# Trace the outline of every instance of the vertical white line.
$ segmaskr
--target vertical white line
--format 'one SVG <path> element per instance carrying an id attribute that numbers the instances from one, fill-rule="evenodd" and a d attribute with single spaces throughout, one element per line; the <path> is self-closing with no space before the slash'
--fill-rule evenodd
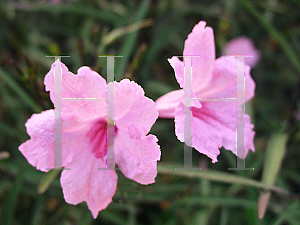
<path id="1" fill-rule="evenodd" d="M 192 91 L 192 57 L 190 56 L 185 56 L 184 59 L 184 94 L 185 92 L 184 101 L 184 112 L 185 116 L 184 137 L 184 169 L 192 169 L 192 146 L 192 134 L 192 128 L 191 124 L 192 114 L 191 107 L 192 103 L 192 99 L 191 95 Z"/>
<path id="2" fill-rule="evenodd" d="M 245 157 L 244 136 L 245 124 L 244 115 L 244 111 L 238 110 L 241 106 L 244 108 L 245 100 L 245 96 L 244 75 L 244 56 L 237 56 L 237 168 L 240 169 L 245 167 Z"/>
<path id="3" fill-rule="evenodd" d="M 62 107 L 61 101 L 62 81 L 62 70 L 60 62 L 61 57 L 55 57 L 54 79 L 54 85 L 55 105 L 54 103 L 55 109 L 54 108 L 55 117 L 54 138 L 54 169 L 58 169 L 62 167 L 62 123 L 61 119 Z"/>
<path id="4" fill-rule="evenodd" d="M 111 169 L 114 170 L 115 168 L 114 144 L 115 132 L 114 111 L 114 97 L 115 99 L 114 92 L 114 56 L 107 56 L 107 83 L 110 85 L 107 85 L 107 169 Z M 113 123 L 113 125 L 111 124 L 109 123 Z"/>
<path id="5" fill-rule="evenodd" d="M 62 100 L 61 96 L 62 88 L 62 75 L 61 58 L 64 57 L 71 57 L 69 56 L 45 56 L 48 57 L 54 57 L 55 61 L 54 74 L 54 105 L 55 122 L 54 131 L 54 151 L 53 155 L 54 159 L 54 168 L 45 168 L 48 169 L 58 169 L 62 168 L 63 164 L 62 163 L 62 122 L 61 118 L 62 108 Z"/>

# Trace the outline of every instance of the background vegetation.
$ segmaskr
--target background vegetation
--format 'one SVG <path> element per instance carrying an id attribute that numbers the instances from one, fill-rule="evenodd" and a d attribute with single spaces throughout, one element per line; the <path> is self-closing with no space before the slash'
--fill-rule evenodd
<path id="1" fill-rule="evenodd" d="M 147 0 L 137 1 L 116 0 L 62 1 L 17 1 L 1 0 L 0 6 L 0 224 L 141 224 L 188 224 L 219 224 L 223 225 L 258 224 L 300 224 L 300 207 L 299 202 L 300 180 L 299 148 L 300 144 L 300 92 L 300 0 L 294 0 L 202 0 Z M 221 51 L 230 39 L 240 36 L 246 36 L 252 39 L 261 53 L 261 59 L 257 67 L 252 69 L 252 76 L 256 83 L 256 96 L 247 106 L 255 127 L 256 135 L 255 139 L 256 153 L 250 152 L 246 160 L 246 167 L 255 169 L 246 171 L 233 171 L 227 169 L 235 167 L 235 156 L 222 148 L 218 163 L 212 164 L 210 159 L 193 150 L 194 167 L 201 167 L 202 171 L 192 171 L 174 170 L 174 164 L 183 166 L 183 144 L 178 141 L 174 133 L 174 120 L 158 119 L 151 132 L 158 136 L 162 152 L 162 157 L 158 170 L 159 174 L 154 185 L 142 186 L 119 174 L 118 189 L 111 204 L 94 220 L 85 203 L 75 206 L 65 203 L 59 181 L 59 172 L 42 173 L 30 165 L 18 150 L 18 146 L 28 138 L 24 125 L 26 121 L 31 115 L 53 107 L 48 94 L 44 89 L 43 80 L 54 60 L 46 55 L 67 55 L 71 58 L 62 58 L 64 62 L 74 74 L 80 66 L 86 65 L 105 76 L 106 72 L 106 62 L 97 55 L 120 55 L 124 57 L 116 60 L 116 81 L 126 77 L 136 81 L 144 88 L 146 95 L 154 100 L 165 93 L 179 88 L 167 59 L 182 54 L 184 41 L 193 28 L 201 19 L 214 29 L 217 56 L 221 56 Z M 268 207 L 262 220 L 258 219 L 267 203 Z"/>

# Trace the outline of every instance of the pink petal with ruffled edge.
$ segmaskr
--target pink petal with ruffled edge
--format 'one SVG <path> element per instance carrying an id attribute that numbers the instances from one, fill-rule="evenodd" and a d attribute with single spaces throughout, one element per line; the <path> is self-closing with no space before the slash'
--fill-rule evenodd
<path id="1" fill-rule="evenodd" d="M 99 159 L 95 158 L 93 154 L 89 151 L 82 149 L 82 151 L 78 152 L 72 163 L 68 164 L 67 167 L 70 168 L 63 171 L 61 175 L 61 183 L 65 200 L 67 202 L 71 204 L 77 204 L 83 201 L 86 201 L 89 209 L 90 209 L 94 218 L 97 218 L 98 212 L 104 209 L 112 202 L 112 198 L 115 193 L 117 186 L 117 173 L 113 170 L 99 170 L 99 168 L 107 168 L 106 163 L 103 159 Z"/>
<path id="2" fill-rule="evenodd" d="M 212 159 L 212 162 L 217 162 L 217 156 L 220 152 L 219 149 L 222 145 L 221 137 L 218 130 L 213 126 L 209 123 L 202 119 L 200 119 L 192 115 L 191 121 L 192 133 L 192 145 L 195 149 L 201 153 L 206 155 Z M 184 133 L 185 123 L 184 104 L 180 103 L 179 107 L 175 110 L 175 131 L 176 135 L 181 142 L 184 142 Z M 194 111 L 195 107 L 191 110 Z M 203 110 L 202 109 L 196 109 L 198 110 Z"/>
<path id="3" fill-rule="evenodd" d="M 105 98 L 106 88 L 106 81 L 97 73 L 93 71 L 88 67 L 81 67 L 78 71 L 78 75 L 72 74 L 74 73 L 68 71 L 68 68 L 64 64 L 57 60 L 57 61 L 53 63 L 50 70 L 45 77 L 44 83 L 46 87 L 46 91 L 50 91 L 50 98 L 53 103 L 55 102 L 54 74 L 55 66 L 56 62 L 62 69 L 62 83 L 61 98 L 97 98 L 95 99 Z M 106 114 L 106 104 L 105 100 L 95 101 L 89 101 L 85 100 L 79 101 L 70 101 L 62 100 L 62 118 L 68 120 L 73 120 L 80 121 L 84 122 L 88 120 L 93 120 L 100 117 L 104 117 Z"/>
<path id="4" fill-rule="evenodd" d="M 54 167 L 54 157 L 53 153 L 54 143 L 54 129 L 55 119 L 53 110 L 48 110 L 38 114 L 33 114 L 29 120 L 25 124 L 27 131 L 31 138 L 31 139 L 22 144 L 19 149 L 24 156 L 30 164 L 34 166 L 39 170 L 44 171 L 48 171 L 49 169 Z"/>
<path id="5" fill-rule="evenodd" d="M 199 98 L 213 98 L 217 99 L 224 98 L 237 98 L 237 59 L 233 57 L 223 57 L 225 56 L 219 58 L 215 61 L 214 66 L 212 73 L 212 78 L 205 88 L 202 89 L 194 94 Z M 254 95 L 255 88 L 255 84 L 253 80 L 250 75 L 250 66 L 245 65 L 244 69 L 245 85 L 245 102 L 251 99 Z M 243 82 L 243 80 L 239 80 L 238 82 Z"/>
<path id="6" fill-rule="evenodd" d="M 157 174 L 157 161 L 160 160 L 160 149 L 157 143 L 157 138 L 153 135 L 143 136 L 142 128 L 137 125 L 129 125 L 127 130 L 120 130 L 116 139 L 115 144 L 115 150 L 116 162 L 119 168 L 121 168 L 122 173 L 128 178 L 145 185 L 155 182 L 155 178 Z"/>
<path id="7" fill-rule="evenodd" d="M 219 148 L 222 146 L 236 154 L 236 103 L 230 102 L 202 102 L 202 109 L 192 108 L 192 118 L 191 122 L 192 128 L 192 146 L 201 153 L 206 155 L 211 158 L 213 163 L 217 161 L 217 157 L 219 154 Z M 184 130 L 185 122 L 184 105 L 182 102 L 176 110 L 175 117 L 175 132 L 179 140 L 183 142 L 184 140 Z M 254 126 L 250 122 L 250 117 L 245 113 L 245 131 L 244 135 L 245 157 L 250 149 L 254 151 L 253 139 L 255 134 L 252 130 Z M 242 110 L 241 106 L 239 110 Z"/>
<path id="8" fill-rule="evenodd" d="M 31 139 L 22 144 L 19 149 L 30 164 L 34 166 L 39 170 L 46 172 L 53 168 L 54 168 L 54 131 L 55 119 L 54 110 L 50 109 L 39 114 L 33 114 L 29 120 L 25 124 L 27 131 L 31 138 Z M 62 132 L 62 167 L 69 163 L 73 158 L 77 151 L 77 143 L 80 138 L 85 132 L 86 128 L 79 125 L 74 132 Z M 76 126 L 73 122 L 73 127 L 77 127 Z M 64 121 L 63 123 L 63 131 L 64 129 Z"/>
<path id="9" fill-rule="evenodd" d="M 134 124 L 138 125 L 143 128 L 143 135 L 146 135 L 148 133 L 158 117 L 158 113 L 155 107 L 154 101 L 144 96 L 144 91 L 139 85 L 134 82 L 127 80 L 129 79 L 125 79 L 118 82 L 120 83 L 114 82 L 115 96 L 114 107 L 116 126 L 120 129 L 125 128 L 129 125 Z M 112 85 L 111 83 L 107 85 Z"/>
<path id="10" fill-rule="evenodd" d="M 118 130 L 117 136 L 115 140 L 115 157 L 116 162 L 125 176 L 142 184 L 148 184 L 153 183 L 157 173 L 157 162 L 160 158 L 160 150 L 155 136 L 152 135 L 144 136 L 149 132 L 151 127 L 157 118 L 158 116 L 154 101 L 145 97 L 143 89 L 134 82 L 131 82 L 126 79 L 118 83 L 114 82 L 115 88 L 115 103 L 114 107 L 115 111 L 115 119 Z"/>

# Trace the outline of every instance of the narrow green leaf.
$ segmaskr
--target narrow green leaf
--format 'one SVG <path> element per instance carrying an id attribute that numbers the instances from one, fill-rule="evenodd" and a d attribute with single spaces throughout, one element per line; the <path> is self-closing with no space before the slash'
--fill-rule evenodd
<path id="1" fill-rule="evenodd" d="M 45 203 L 45 197 L 43 196 L 41 196 L 38 200 L 34 208 L 34 212 L 32 222 L 33 225 L 37 225 L 42 224 L 43 211 L 43 207 Z"/>
<path id="2" fill-rule="evenodd" d="M 261 220 L 263 218 L 269 202 L 271 196 L 271 192 L 269 191 L 267 192 L 260 192 L 257 205 L 258 205 L 258 215 Z"/>
<path id="3" fill-rule="evenodd" d="M 27 106 L 31 108 L 34 112 L 38 113 L 42 111 L 42 108 L 37 104 L 35 102 L 17 83 L 5 72 L 0 68 L 0 78 L 2 78 L 13 91 L 22 99 Z"/>
<path id="4" fill-rule="evenodd" d="M 38 192 L 39 194 L 43 194 L 49 187 L 53 181 L 61 171 L 62 170 L 58 170 L 54 169 L 55 170 L 50 170 L 50 171 L 46 173 L 40 182 L 38 186 Z"/>
<path id="5" fill-rule="evenodd" d="M 298 4 L 299 7 L 300 5 L 300 0 L 293 0 L 294 2 Z"/>
<path id="6" fill-rule="evenodd" d="M 25 170 L 22 165 L 21 167 L 20 165 L 19 169 L 16 179 L 10 193 L 7 203 L 5 218 L 5 224 L 9 225 L 14 224 L 13 220 L 13 216 L 17 203 L 17 201 L 19 193 L 22 189 L 22 183 L 24 179 L 25 171 Z"/>
<path id="7" fill-rule="evenodd" d="M 275 134 L 270 140 L 267 148 L 265 165 L 264 168 L 262 178 L 262 182 L 266 185 L 270 185 L 270 186 L 274 185 L 276 178 L 280 169 L 283 158 L 285 153 L 285 149 L 286 143 L 288 137 L 287 134 Z M 270 192 L 262 191 L 259 196 L 258 203 L 258 215 L 261 220 L 264 216 L 270 197 L 271 193 Z"/>
<path id="8" fill-rule="evenodd" d="M 145 19 L 147 20 L 139 21 L 124 27 L 119 27 L 110 32 L 106 35 L 105 35 L 103 39 L 103 43 L 104 45 L 108 45 L 112 43 L 121 37 L 127 34 L 137 31 L 141 29 L 152 25 L 153 23 L 154 22 L 150 19 Z"/>
<path id="9" fill-rule="evenodd" d="M 228 222 L 230 218 L 228 209 L 227 207 L 223 207 L 221 210 L 220 223 L 220 225 L 225 225 L 230 223 Z"/>
<path id="10" fill-rule="evenodd" d="M 245 7 L 259 22 L 270 34 L 274 40 L 276 40 L 281 47 L 284 52 L 291 63 L 298 72 L 300 72 L 300 62 L 298 57 L 289 43 L 289 42 L 281 33 L 277 31 L 275 27 L 266 20 L 264 18 L 253 6 L 249 1 L 245 0 L 239 0 L 239 2 L 245 6 Z"/>
<path id="11" fill-rule="evenodd" d="M 296 200 L 294 202 L 289 205 L 290 206 L 285 207 L 285 209 L 281 211 L 280 215 L 273 224 L 274 225 L 291 224 L 299 225 L 300 211 L 299 202 L 300 201 Z M 287 223 L 284 223 L 285 222 Z"/>
<path id="12" fill-rule="evenodd" d="M 120 60 L 120 62 L 116 68 L 115 78 L 117 80 L 121 79 L 122 76 L 125 75 L 126 68 L 128 64 L 131 55 L 133 51 L 134 50 L 138 35 L 138 31 L 136 31 L 129 34 L 126 39 L 124 45 L 120 51 L 118 55 L 123 56 Z M 144 0 L 141 4 L 141 5 L 137 12 L 134 22 L 136 22 L 140 21 L 144 19 L 147 13 L 150 6 L 151 0 Z"/>
<path id="13" fill-rule="evenodd" d="M 61 13 L 87 17 L 101 20 L 103 22 L 107 22 L 113 24 L 118 24 L 122 19 L 122 17 L 115 13 L 111 11 L 105 10 L 101 10 L 87 6 L 75 4 L 67 4 L 61 3 L 56 5 L 44 3 L 39 3 L 29 4 L 27 1 L 26 4 L 20 3 L 10 4 L 9 7 L 12 10 L 33 13 L 43 12 L 48 13 Z"/>
<path id="14" fill-rule="evenodd" d="M 175 170 L 175 168 L 180 168 L 180 166 L 170 165 L 160 165 L 162 164 L 158 165 L 158 172 L 163 174 L 167 174 L 183 176 L 193 178 L 200 178 L 209 180 L 214 181 L 226 183 L 238 184 L 255 187 L 261 189 L 268 191 L 272 191 L 284 194 L 287 194 L 287 191 L 277 187 L 270 185 L 251 179 L 238 175 L 223 172 L 208 170 L 203 171 L 199 170 L 185 170 L 181 169 L 179 170 Z"/>
<path id="15" fill-rule="evenodd" d="M 1 122 L 0 123 L 0 129 L 2 132 L 0 133 L 3 133 L 20 138 L 21 140 L 25 140 L 28 139 L 28 136 L 22 132 L 21 132 L 15 128 L 9 125 L 5 124 Z"/>
<path id="16" fill-rule="evenodd" d="M 243 207 L 256 208 L 256 201 L 247 199 L 240 198 L 226 197 L 219 197 L 221 196 L 213 197 L 202 197 L 200 198 L 195 196 L 193 197 L 186 197 L 182 199 L 176 201 L 175 205 L 188 205 L 215 206 L 234 207 Z"/>

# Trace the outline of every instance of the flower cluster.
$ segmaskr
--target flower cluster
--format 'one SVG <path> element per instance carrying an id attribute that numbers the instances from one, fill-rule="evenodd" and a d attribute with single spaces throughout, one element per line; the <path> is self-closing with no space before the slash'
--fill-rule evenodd
<path id="1" fill-rule="evenodd" d="M 179 141 L 184 141 L 185 114 L 184 95 L 184 89 L 173 91 L 159 98 L 156 102 L 144 96 L 144 91 L 139 85 L 126 79 L 119 82 L 107 83 L 99 74 L 84 66 L 79 69 L 77 75 L 73 74 L 62 62 L 56 60 L 44 80 L 46 91 L 50 91 L 50 99 L 55 104 L 55 93 L 57 89 L 54 79 L 55 68 L 61 68 L 62 76 L 61 99 L 73 98 L 82 99 L 77 101 L 62 101 L 62 108 L 61 117 L 62 131 L 61 135 L 62 141 L 61 158 L 63 170 L 61 174 L 61 184 L 66 202 L 75 205 L 85 200 L 95 219 L 99 211 L 105 209 L 112 200 L 117 187 L 117 174 L 115 170 L 105 170 L 100 168 L 107 168 L 107 131 L 109 126 L 114 126 L 115 133 L 114 146 L 115 162 L 126 177 L 144 185 L 153 183 L 157 174 L 157 162 L 160 158 L 160 149 L 155 136 L 148 133 L 158 117 L 167 118 L 175 118 L 175 131 Z M 213 30 L 202 21 L 195 26 L 185 42 L 183 56 L 201 56 L 192 59 L 192 96 L 204 99 L 236 98 L 237 92 L 237 59 L 233 57 L 221 57 L 215 60 L 215 50 Z M 236 138 L 237 112 L 244 109 L 235 102 L 200 101 L 193 102 L 189 109 L 192 113 L 191 123 L 192 133 L 192 147 L 211 158 L 212 162 L 216 162 L 222 146 L 236 154 Z M 55 110 L 51 109 L 34 115 L 24 124 L 31 139 L 22 144 L 19 149 L 31 165 L 35 166 L 39 170 L 46 172 L 54 167 L 55 156 L 54 149 Z M 250 122 L 250 117 L 244 114 L 245 128 L 244 132 L 245 158 L 250 148 L 254 151 L 253 139 L 254 135 L 253 126 Z M 107 116 L 107 101 L 83 101 L 87 98 L 98 99 L 106 98 L 111 85 L 114 85 L 114 121 L 108 121 Z M 175 72 L 176 78 L 181 88 L 184 88 L 184 61 L 180 61 L 177 57 L 172 57 L 169 61 Z M 245 85 L 245 100 L 247 101 L 254 96 L 255 83 L 250 76 L 250 67 L 245 65 L 244 71 Z"/>

